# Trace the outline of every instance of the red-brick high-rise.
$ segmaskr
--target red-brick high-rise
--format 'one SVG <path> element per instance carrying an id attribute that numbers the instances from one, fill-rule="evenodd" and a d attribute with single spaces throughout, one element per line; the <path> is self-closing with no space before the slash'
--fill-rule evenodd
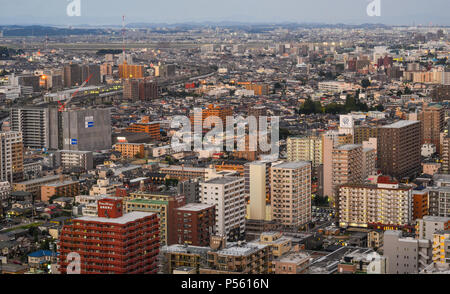
<path id="1" fill-rule="evenodd" d="M 73 252 L 79 254 L 81 258 L 80 262 L 81 274 L 155 274 L 157 270 L 156 258 L 159 252 L 159 227 L 157 215 L 153 213 L 139 212 L 134 212 L 122 215 L 122 200 L 104 199 L 98 202 L 98 217 L 82 217 L 74 219 L 72 223 L 63 227 L 60 238 L 59 255 L 59 264 L 61 273 L 67 273 L 67 255 Z"/>
<path id="2" fill-rule="evenodd" d="M 200 203 L 190 203 L 186 205 L 176 209 L 177 219 L 177 240 L 179 244 L 187 244 L 195 246 L 209 246 L 210 238 L 214 233 L 215 223 L 215 205 L 212 205 Z"/>

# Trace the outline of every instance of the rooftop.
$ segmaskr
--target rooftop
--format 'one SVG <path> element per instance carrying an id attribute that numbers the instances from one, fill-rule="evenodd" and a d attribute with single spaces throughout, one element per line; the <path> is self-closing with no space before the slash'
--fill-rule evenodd
<path id="1" fill-rule="evenodd" d="M 43 182 L 48 181 L 56 180 L 60 179 L 60 177 L 59 175 L 55 175 L 53 176 L 43 177 L 26 181 L 16 183 L 16 184 L 29 185 Z"/>
<path id="2" fill-rule="evenodd" d="M 359 144 L 345 144 L 347 145 L 342 145 L 335 148 L 337 150 L 350 150 L 355 149 L 363 146 Z"/>
<path id="3" fill-rule="evenodd" d="M 380 128 L 400 128 L 408 126 L 419 123 L 419 121 L 411 121 L 405 120 L 401 120 L 389 125 L 385 125 Z"/>
<path id="4" fill-rule="evenodd" d="M 136 211 L 134 212 L 128 213 L 123 215 L 123 216 L 116 218 L 108 218 L 92 216 L 85 216 L 78 218 L 74 219 L 74 221 L 95 222 L 105 223 L 116 224 L 126 224 L 148 216 L 154 215 L 154 213 L 140 212 Z"/>
<path id="5" fill-rule="evenodd" d="M 274 168 L 295 169 L 301 168 L 303 167 L 310 166 L 310 162 L 304 161 L 296 161 L 294 162 L 287 162 L 279 164 L 274 166 Z"/>
<path id="6" fill-rule="evenodd" d="M 178 208 L 178 210 L 187 211 L 199 211 L 204 210 L 209 208 L 214 207 L 214 205 L 199 203 L 190 203 Z"/>
<path id="7" fill-rule="evenodd" d="M 211 184 L 226 184 L 231 183 L 242 179 L 238 177 L 218 177 L 220 178 L 215 178 L 207 181 L 204 183 Z"/>

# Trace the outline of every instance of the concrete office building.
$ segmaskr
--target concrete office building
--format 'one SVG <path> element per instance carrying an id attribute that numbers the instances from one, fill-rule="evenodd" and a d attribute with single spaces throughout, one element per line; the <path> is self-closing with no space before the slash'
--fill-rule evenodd
<path id="1" fill-rule="evenodd" d="M 215 231 L 217 235 L 225 236 L 227 240 L 238 240 L 242 238 L 245 232 L 245 217 L 246 209 L 244 185 L 244 178 L 236 177 L 221 177 L 209 180 L 200 184 L 200 199 L 202 203 L 215 205 L 216 212 L 215 225 Z"/>
<path id="2" fill-rule="evenodd" d="M 58 149 L 58 108 L 30 107 L 22 107 L 20 108 L 11 108 L 10 112 L 11 130 L 21 132 L 23 137 L 23 143 L 25 147 L 40 149 L 44 148 L 51 149 Z"/>
<path id="3" fill-rule="evenodd" d="M 450 229 L 450 217 L 429 216 L 425 216 L 421 219 L 417 219 L 416 228 L 416 238 L 421 239 L 434 240 L 434 234 L 438 231 L 446 230 Z"/>
<path id="4" fill-rule="evenodd" d="M 413 177 L 417 175 L 421 172 L 421 141 L 420 122 L 416 121 L 398 121 L 398 122 L 388 125 L 380 127 L 378 131 L 377 147 L 378 157 L 378 167 L 383 174 L 389 175 L 397 178 L 398 179 Z"/>
<path id="5" fill-rule="evenodd" d="M 271 193 L 272 219 L 287 227 L 297 227 L 306 224 L 311 221 L 311 162 L 298 161 L 296 162 L 283 163 L 276 165 L 271 168 Z"/>
<path id="6" fill-rule="evenodd" d="M 384 232 L 383 256 L 387 257 L 387 274 L 416 274 L 429 265 L 432 260 L 432 245 L 430 240 L 419 240 L 408 237 L 402 237 L 402 231 L 393 231 L 389 230 Z"/>
<path id="7" fill-rule="evenodd" d="M 8 181 L 9 183 L 13 183 L 22 180 L 24 171 L 23 164 L 24 157 L 23 150 L 22 134 L 19 132 L 11 131 L 9 132 L 0 132 L 0 181 Z"/>
<path id="8" fill-rule="evenodd" d="M 111 114 L 109 109 L 81 109 L 79 110 L 68 110 L 61 113 L 61 126 L 60 132 L 62 135 L 61 149 L 65 150 L 86 151 L 95 151 L 111 149 L 112 141 L 111 132 L 112 134 L 111 119 Z"/>

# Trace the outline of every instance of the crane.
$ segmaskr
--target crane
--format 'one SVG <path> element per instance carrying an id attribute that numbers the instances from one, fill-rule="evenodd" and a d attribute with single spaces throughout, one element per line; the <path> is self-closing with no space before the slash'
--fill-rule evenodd
<path id="1" fill-rule="evenodd" d="M 63 112 L 65 109 L 65 108 L 75 96 L 79 91 L 81 89 L 87 84 L 93 75 L 92 73 L 82 84 L 71 96 L 63 105 L 59 100 L 58 103 L 60 105 L 59 112 Z"/>

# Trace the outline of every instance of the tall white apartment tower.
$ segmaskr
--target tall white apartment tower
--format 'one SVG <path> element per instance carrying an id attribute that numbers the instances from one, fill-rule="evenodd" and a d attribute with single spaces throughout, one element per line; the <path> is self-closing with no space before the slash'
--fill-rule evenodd
<path id="1" fill-rule="evenodd" d="M 245 231 L 245 216 L 246 212 L 245 189 L 245 183 L 244 178 L 238 177 L 221 177 L 209 180 L 200 184 L 200 198 L 202 203 L 215 205 L 216 210 L 215 223 L 216 229 L 215 227 L 216 234 L 227 237 L 229 241 L 237 240 L 243 236 Z"/>

